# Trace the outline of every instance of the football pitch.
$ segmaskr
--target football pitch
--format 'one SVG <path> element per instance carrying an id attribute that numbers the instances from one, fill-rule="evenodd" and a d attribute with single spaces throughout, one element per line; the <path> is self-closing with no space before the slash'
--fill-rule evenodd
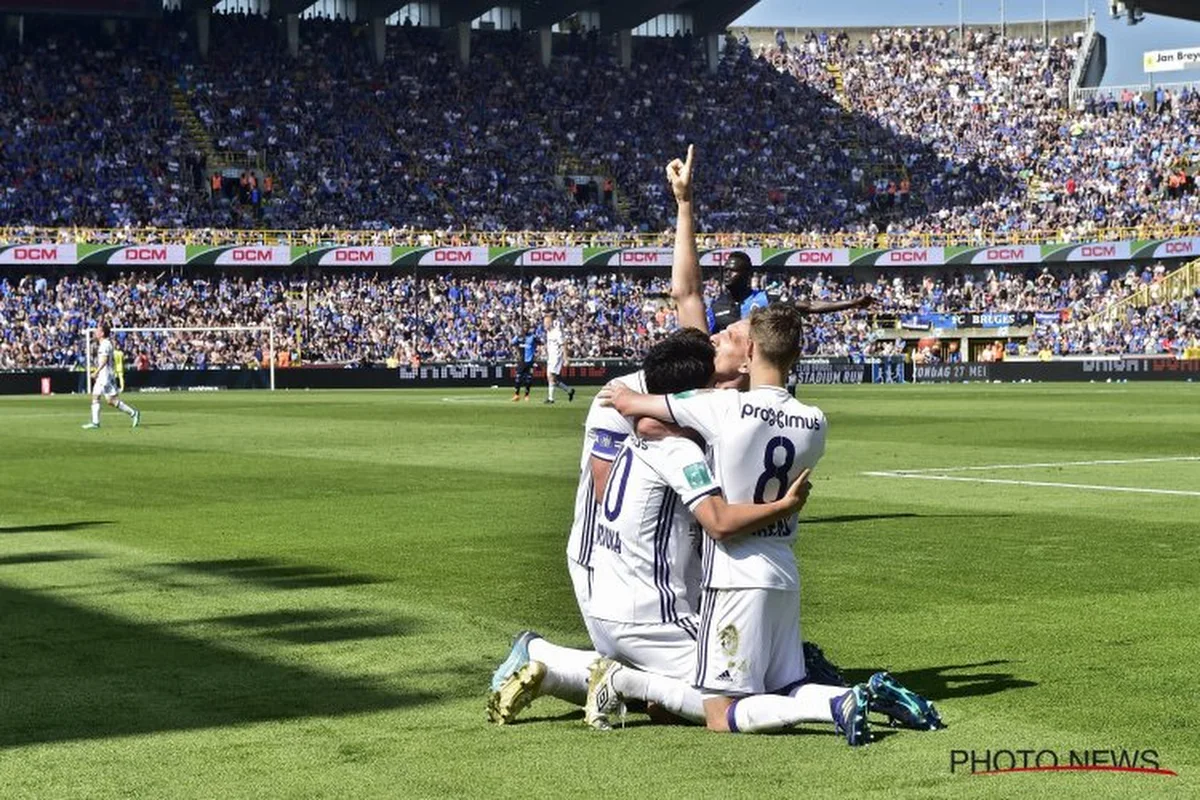
<path id="1" fill-rule="evenodd" d="M 1200 795 L 1196 665 L 1200 653 L 1200 385 L 1095 384 L 801 388 L 830 418 L 828 446 L 799 530 L 804 632 L 855 680 L 883 667 L 936 702 L 949 729 L 925 733 L 876 727 L 877 742 L 857 751 L 820 724 L 773 736 L 719 736 L 697 728 L 656 726 L 634 713 L 625 728 L 602 734 L 585 728 L 577 708 L 541 698 L 512 727 L 492 727 L 483 718 L 488 680 L 515 632 L 529 627 L 563 644 L 587 645 L 564 564 L 587 402 L 511 404 L 504 389 L 130 395 L 143 412 L 142 428 L 106 408 L 101 431 L 83 431 L 88 402 L 78 397 L 0 398 L 0 797 L 350 797 L 1131 797 Z M 980 775 L 961 759 L 1050 751 L 1066 766 L 1073 750 L 1095 764 L 1132 763 L 1178 774 L 1068 771 Z"/>

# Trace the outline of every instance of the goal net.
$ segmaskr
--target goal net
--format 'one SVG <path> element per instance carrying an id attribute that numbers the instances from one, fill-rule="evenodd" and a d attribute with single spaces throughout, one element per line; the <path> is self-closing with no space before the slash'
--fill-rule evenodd
<path id="1" fill-rule="evenodd" d="M 206 327 L 113 327 L 110 332 L 115 349 L 121 351 L 124 373 L 139 370 L 202 370 L 206 369 L 261 370 L 269 377 L 268 387 L 275 390 L 276 340 L 274 329 L 266 326 L 210 326 Z M 87 373 L 90 377 L 96 358 L 95 328 L 86 330 L 84 345 Z"/>

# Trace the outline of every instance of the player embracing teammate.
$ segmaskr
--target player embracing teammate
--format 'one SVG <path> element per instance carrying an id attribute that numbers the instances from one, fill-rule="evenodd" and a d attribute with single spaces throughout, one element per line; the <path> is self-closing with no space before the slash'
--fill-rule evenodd
<path id="1" fill-rule="evenodd" d="M 682 330 L 650 350 L 643 370 L 609 385 L 589 413 L 569 565 L 580 607 L 598 654 L 559 647 L 528 631 L 519 635 L 508 658 L 494 674 L 488 716 L 505 723 L 541 693 L 576 701 L 587 683 L 585 717 L 591 726 L 604 729 L 626 699 L 637 699 L 720 732 L 769 731 L 805 722 L 831 722 L 852 746 L 870 741 L 867 713 L 874 710 L 901 724 L 926 731 L 942 725 L 932 705 L 882 672 L 854 688 L 842 685 L 840 673 L 801 640 L 798 569 L 793 551 L 798 513 L 808 496 L 807 476 L 824 452 L 827 423 L 821 410 L 797 402 L 783 386 L 800 349 L 803 315 L 818 309 L 774 303 L 718 330 L 711 338 L 713 371 L 688 376 L 661 363 L 672 347 L 680 365 L 709 358 Z M 668 177 L 680 208 L 671 288 L 682 325 L 708 330 L 693 229 L 691 184 L 694 151 L 689 147 L 688 159 L 668 165 Z M 693 534 L 703 556 L 694 560 Z M 692 392 L 703 386 L 736 388 Z"/>
<path id="2" fill-rule="evenodd" d="M 707 728 L 722 732 L 754 732 L 776 730 L 804 722 L 831 721 L 852 747 L 871 741 L 867 713 L 872 709 L 910 728 L 933 729 L 942 725 L 933 706 L 882 671 L 872 676 L 869 682 L 848 688 L 815 683 L 806 671 L 801 635 L 798 570 L 794 550 L 798 516 L 794 513 L 744 534 L 729 536 L 706 528 L 702 551 L 702 596 L 693 685 L 702 693 Z M 749 391 L 686 392 L 674 395 L 643 395 L 617 383 L 605 390 L 605 400 L 624 416 L 651 418 L 700 435 L 708 446 L 717 483 L 731 503 L 764 506 L 784 500 L 793 482 L 808 476 L 824 453 L 828 422 L 820 409 L 800 403 L 785 389 L 786 377 L 800 352 L 803 313 L 788 304 L 773 304 L 750 313 Z M 588 716 L 603 716 L 618 708 L 622 694 L 614 678 L 624 667 L 616 663 L 599 665 L 593 672 Z"/>

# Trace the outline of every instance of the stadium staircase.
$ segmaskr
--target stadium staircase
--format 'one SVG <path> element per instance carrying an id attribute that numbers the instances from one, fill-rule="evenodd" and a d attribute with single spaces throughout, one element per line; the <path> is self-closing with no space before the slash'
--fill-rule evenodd
<path id="1" fill-rule="evenodd" d="M 850 149 L 851 161 L 863 169 L 863 181 L 859 187 L 865 191 L 868 184 L 883 179 L 894 182 L 899 186 L 904 179 L 911 181 L 907 168 L 901 159 L 894 162 L 878 160 L 877 156 L 871 153 L 869 143 L 862 138 L 860 129 L 855 119 L 855 111 L 846 89 L 844 74 L 841 64 L 835 60 L 830 60 L 824 66 L 834 82 L 834 99 L 840 107 L 841 111 L 838 122 L 841 130 L 854 131 L 854 134 L 842 138 L 840 143 Z"/>
<path id="2" fill-rule="evenodd" d="M 430 178 L 429 173 L 424 163 L 419 159 L 413 159 L 409 162 L 412 167 L 414 173 L 420 181 L 424 183 L 437 198 L 441 206 L 443 211 L 452 216 L 456 216 L 457 212 L 453 205 L 447 198 L 442 188 L 437 182 Z"/>
<path id="3" fill-rule="evenodd" d="M 267 174 L 267 166 L 264 158 L 259 154 L 217 150 L 210 134 L 194 110 L 185 89 L 179 84 L 171 87 L 171 98 L 173 109 L 192 147 L 206 155 L 208 173 L 233 169 L 240 171 L 256 171 L 260 177 Z"/>
<path id="4" fill-rule="evenodd" d="M 184 90 L 179 85 L 171 86 L 171 100 L 174 111 L 193 147 L 207 156 L 210 171 L 222 168 L 219 156 L 210 135 L 194 111 Z"/>
<path id="5" fill-rule="evenodd" d="M 1189 263 L 1180 269 L 1165 276 L 1163 280 L 1141 287 L 1130 295 L 1105 307 L 1097 315 L 1107 319 L 1120 318 L 1130 308 L 1142 309 L 1154 304 L 1186 299 L 1200 287 L 1200 259 Z"/>
<path id="6" fill-rule="evenodd" d="M 845 111 L 849 112 L 852 109 L 846 92 L 843 71 L 840 64 L 834 61 L 831 61 L 826 64 L 826 71 L 829 73 L 833 80 L 835 92 L 835 98 Z"/>
<path id="7" fill-rule="evenodd" d="M 613 182 L 614 205 L 617 213 L 618 220 L 627 225 L 631 225 L 630 214 L 631 207 L 629 201 L 620 187 L 615 178 L 610 175 L 608 168 L 594 161 L 586 161 L 575 152 L 565 148 L 560 148 L 556 160 L 556 173 L 558 177 L 564 179 L 572 175 L 585 175 L 611 178 Z"/>

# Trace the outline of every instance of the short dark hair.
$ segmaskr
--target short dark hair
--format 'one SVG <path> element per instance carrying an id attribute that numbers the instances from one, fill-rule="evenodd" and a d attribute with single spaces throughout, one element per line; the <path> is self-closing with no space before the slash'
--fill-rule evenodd
<path id="1" fill-rule="evenodd" d="M 111 327 L 109 323 L 105 322 L 99 322 L 96 326 L 98 330 L 102 331 L 105 336 L 110 335 L 111 331 Z"/>
<path id="2" fill-rule="evenodd" d="M 694 328 L 685 328 L 672 333 L 649 349 L 643 361 L 647 390 L 653 394 L 669 394 L 705 387 L 711 379 L 714 371 L 715 349 L 708 335 Z"/>
<path id="3" fill-rule="evenodd" d="M 752 270 L 752 263 L 749 255 L 745 252 L 740 250 L 730 253 L 727 257 L 724 264 L 725 269 L 737 271 L 748 271 Z"/>

